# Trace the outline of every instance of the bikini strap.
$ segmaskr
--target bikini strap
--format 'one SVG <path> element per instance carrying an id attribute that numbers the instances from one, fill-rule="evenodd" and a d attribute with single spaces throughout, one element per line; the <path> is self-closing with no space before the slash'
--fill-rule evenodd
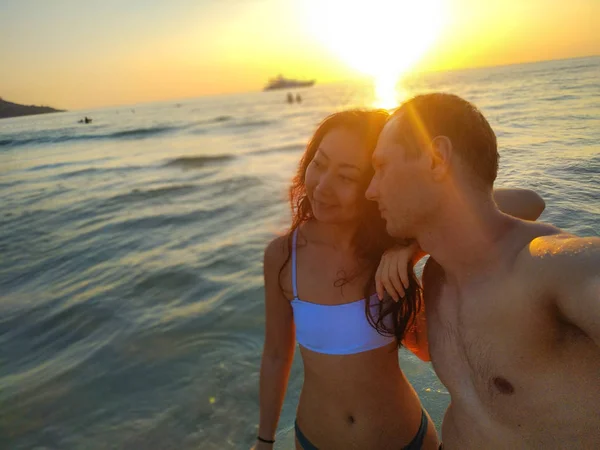
<path id="1" fill-rule="evenodd" d="M 296 249 L 297 239 L 298 227 L 293 231 L 292 240 L 292 283 L 294 299 L 298 298 L 297 286 L 296 265 Z"/>

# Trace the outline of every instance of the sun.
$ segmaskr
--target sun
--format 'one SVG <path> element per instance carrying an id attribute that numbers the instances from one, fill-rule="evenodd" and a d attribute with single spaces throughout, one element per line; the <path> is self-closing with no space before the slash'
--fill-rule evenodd
<path id="1" fill-rule="evenodd" d="M 303 0 L 306 21 L 310 31 L 314 35 L 352 68 L 372 77 L 375 83 L 378 107 L 393 107 L 398 102 L 396 85 L 400 77 L 414 66 L 436 40 L 445 21 L 444 0 L 371 0 L 367 1 L 331 0 Z"/>

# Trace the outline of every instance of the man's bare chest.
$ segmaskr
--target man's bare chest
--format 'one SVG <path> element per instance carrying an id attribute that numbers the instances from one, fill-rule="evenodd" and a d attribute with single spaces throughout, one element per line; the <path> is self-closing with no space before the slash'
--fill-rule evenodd
<path id="1" fill-rule="evenodd" d="M 443 282 L 429 293 L 425 292 L 430 351 L 433 365 L 439 377 L 451 394 L 454 420 L 467 424 L 487 436 L 494 430 L 499 431 L 500 438 L 509 432 L 521 439 L 525 436 L 538 436 L 550 430 L 567 435 L 575 427 L 594 429 L 588 418 L 597 407 L 600 390 L 597 383 L 598 365 L 593 363 L 597 350 L 579 330 L 559 320 L 551 299 L 544 298 L 542 289 L 535 285 L 534 278 L 529 276 L 516 279 L 508 277 L 485 281 L 461 290 Z"/>
<path id="2" fill-rule="evenodd" d="M 490 280 L 483 280 L 460 288 L 443 282 L 433 296 L 426 294 L 427 316 L 431 359 L 439 377 L 452 393 L 485 403 L 502 401 L 513 403 L 528 383 L 528 372 L 544 347 L 552 338 L 553 330 L 547 325 L 550 321 L 547 312 L 541 309 L 531 297 L 532 293 L 525 288 L 519 289 L 509 278 L 498 278 Z"/>

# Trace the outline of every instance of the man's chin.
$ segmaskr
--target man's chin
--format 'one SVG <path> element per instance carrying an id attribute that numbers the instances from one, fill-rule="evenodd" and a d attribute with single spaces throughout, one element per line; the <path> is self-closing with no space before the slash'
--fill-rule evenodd
<path id="1" fill-rule="evenodd" d="M 397 229 L 390 224 L 389 221 L 386 224 L 386 230 L 389 235 L 393 237 L 400 237 L 400 234 L 399 234 Z"/>
<path id="2" fill-rule="evenodd" d="M 402 240 L 411 241 L 413 238 L 407 230 L 390 223 L 390 221 L 386 221 L 386 230 L 389 235 L 397 239 Z"/>

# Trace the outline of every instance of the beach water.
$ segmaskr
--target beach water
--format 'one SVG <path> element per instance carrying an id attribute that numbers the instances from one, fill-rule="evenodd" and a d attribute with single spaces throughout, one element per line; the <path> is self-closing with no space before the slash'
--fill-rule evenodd
<path id="1" fill-rule="evenodd" d="M 373 87 L 357 83 L 329 85 L 300 90 L 304 102 L 290 105 L 285 102 L 286 91 L 240 94 L 0 120 L 0 449 L 244 449 L 253 443 L 258 423 L 258 373 L 263 340 L 263 301 L 262 252 L 269 239 L 286 228 L 289 216 L 285 193 L 307 141 L 319 121 L 332 112 L 352 106 L 372 106 Z M 498 134 L 501 158 L 498 186 L 534 188 L 548 204 L 541 219 L 586 237 L 600 234 L 600 57 L 421 75 L 405 82 L 408 94 L 439 90 L 460 94 L 480 107 Z M 401 350 L 401 364 L 433 419 L 439 425 L 449 397 L 430 366 Z M 292 448 L 294 414 L 302 379 L 302 365 L 297 351 L 275 448 Z M 94 119 L 90 125 L 76 123 L 86 115 Z"/>

